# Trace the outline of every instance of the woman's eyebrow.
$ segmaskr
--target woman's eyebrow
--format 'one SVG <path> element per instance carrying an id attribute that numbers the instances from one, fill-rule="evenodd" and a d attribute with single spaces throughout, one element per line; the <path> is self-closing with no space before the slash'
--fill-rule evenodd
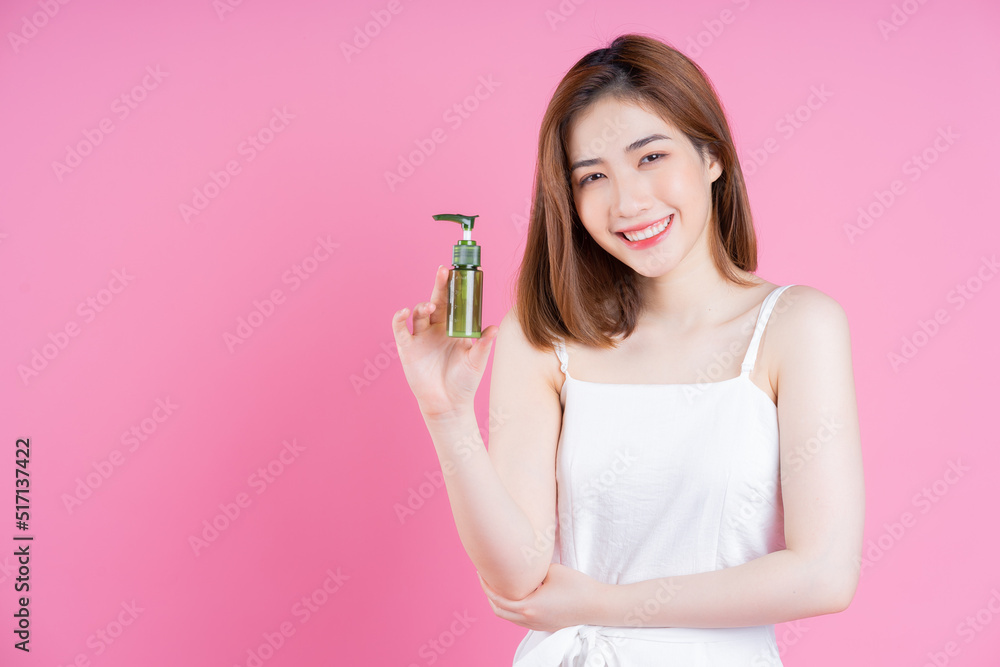
<path id="1" fill-rule="evenodd" d="M 652 141 L 661 140 L 670 140 L 670 137 L 662 134 L 654 134 L 634 141 L 625 148 L 625 152 L 632 152 L 639 149 Z M 603 158 L 590 158 L 576 161 L 571 165 L 571 171 L 575 171 L 576 169 L 602 163 Z"/>

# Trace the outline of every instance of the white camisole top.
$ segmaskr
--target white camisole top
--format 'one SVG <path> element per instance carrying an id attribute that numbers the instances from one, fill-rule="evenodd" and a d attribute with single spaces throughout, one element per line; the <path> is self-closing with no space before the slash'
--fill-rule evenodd
<path id="1" fill-rule="evenodd" d="M 558 523 L 553 560 L 608 584 L 618 584 L 711 571 L 741 564 L 785 547 L 779 469 L 777 406 L 751 379 L 761 337 L 777 298 L 789 285 L 777 287 L 763 300 L 739 376 L 725 380 L 692 384 L 617 384 L 582 381 L 571 376 L 563 340 L 554 346 L 566 377 L 561 390 L 563 416 L 556 457 Z M 780 667 L 773 625 L 727 628 L 667 628 L 647 626 L 650 616 L 638 609 L 635 627 L 577 625 L 550 632 L 529 630 L 514 653 L 514 667 L 665 667 Z M 650 612 L 659 603 L 649 600 Z"/>

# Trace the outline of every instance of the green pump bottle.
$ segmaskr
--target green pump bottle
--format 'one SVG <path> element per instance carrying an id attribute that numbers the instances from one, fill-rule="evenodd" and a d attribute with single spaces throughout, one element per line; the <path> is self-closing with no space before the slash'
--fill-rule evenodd
<path id="1" fill-rule="evenodd" d="M 436 220 L 452 221 L 462 224 L 463 239 L 457 242 L 453 249 L 453 268 L 449 271 L 448 290 L 448 337 L 481 338 L 481 319 L 483 272 L 479 267 L 481 263 L 481 248 L 470 237 L 477 215 L 437 214 L 432 217 Z"/>

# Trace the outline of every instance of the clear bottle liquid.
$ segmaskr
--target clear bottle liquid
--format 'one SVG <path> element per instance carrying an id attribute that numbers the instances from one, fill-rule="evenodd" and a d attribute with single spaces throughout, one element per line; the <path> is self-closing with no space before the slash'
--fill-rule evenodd
<path id="1" fill-rule="evenodd" d="M 454 337 L 468 337 L 477 338 L 481 337 L 481 313 L 483 278 L 483 271 L 477 267 L 462 266 L 456 265 L 449 271 L 448 294 L 448 335 Z"/>

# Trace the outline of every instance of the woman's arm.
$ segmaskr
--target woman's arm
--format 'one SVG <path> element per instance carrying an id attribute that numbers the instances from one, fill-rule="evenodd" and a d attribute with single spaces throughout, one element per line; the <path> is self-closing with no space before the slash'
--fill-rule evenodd
<path id="1" fill-rule="evenodd" d="M 780 468 L 786 548 L 737 566 L 709 572 L 617 585 L 600 584 L 604 594 L 594 598 L 591 625 L 669 627 L 730 627 L 769 624 L 841 611 L 849 607 L 859 580 L 864 518 L 864 480 L 848 321 L 840 304 L 820 291 L 806 286 L 792 286 L 780 296 L 767 330 L 769 348 L 777 359 L 777 379 Z M 784 294 L 795 291 L 788 299 L 796 305 L 782 310 Z"/>
<path id="2" fill-rule="evenodd" d="M 523 598 L 536 589 L 545 576 L 553 554 L 556 519 L 555 453 L 562 418 L 559 397 L 545 371 L 545 365 L 557 365 L 556 357 L 532 347 L 524 337 L 513 311 L 509 311 L 501 322 L 497 336 L 490 390 L 489 450 L 485 449 L 475 415 L 471 412 L 425 419 L 439 458 L 450 503 L 461 542 L 480 575 L 498 591 L 513 599 Z"/>

